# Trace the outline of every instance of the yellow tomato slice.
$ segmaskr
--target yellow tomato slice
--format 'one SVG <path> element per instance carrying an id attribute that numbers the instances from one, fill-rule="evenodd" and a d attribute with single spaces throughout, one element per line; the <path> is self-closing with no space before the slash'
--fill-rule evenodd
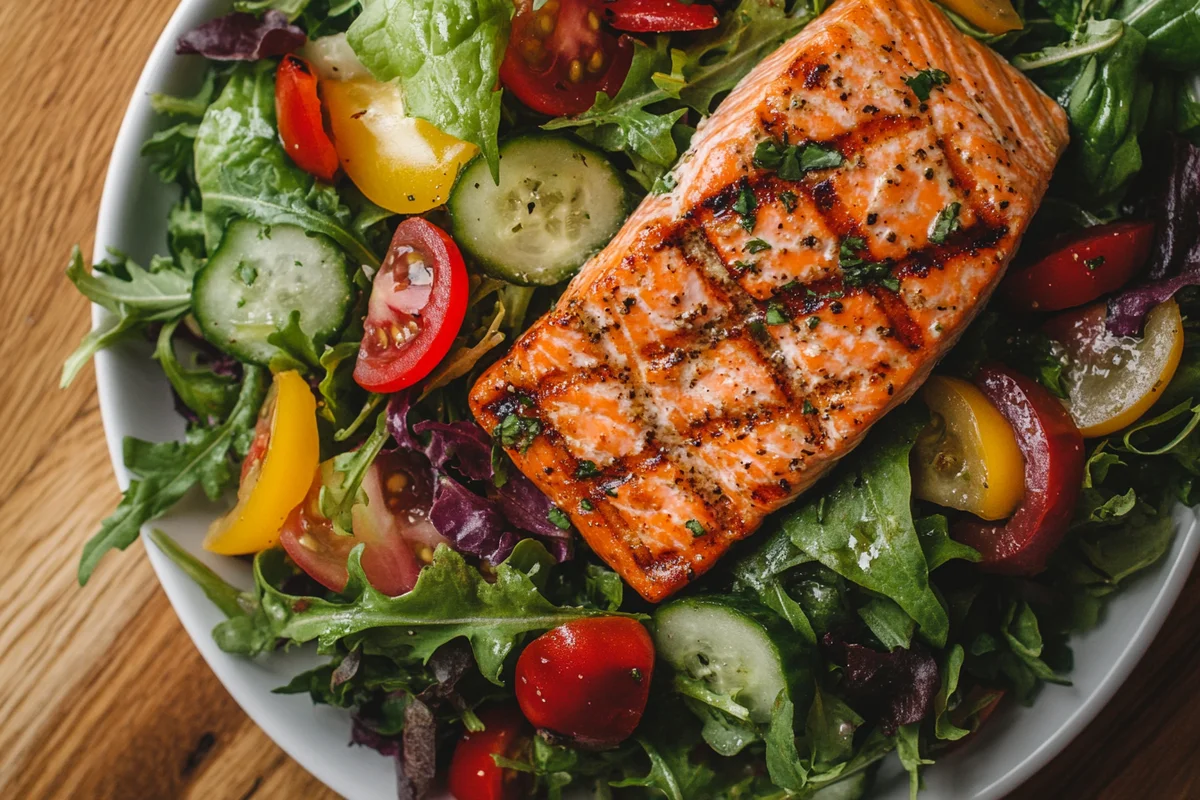
<path id="1" fill-rule="evenodd" d="M 475 146 L 444 133 L 428 122 L 407 116 L 401 91 L 395 83 L 382 83 L 361 75 L 353 80 L 322 81 L 321 90 L 328 113 L 334 143 L 342 167 L 358 188 L 373 202 L 394 212 L 408 214 L 422 213 L 444 203 L 448 197 L 460 168 L 474 156 L 477 150 Z"/>
<path id="2" fill-rule="evenodd" d="M 933 414 L 932 423 L 919 436 L 913 450 L 912 469 L 915 496 L 942 506 L 963 510 L 987 520 L 1003 519 L 1011 515 L 1021 500 L 1024 492 L 1024 461 L 1010 425 L 979 389 L 967 381 L 946 376 L 932 376 L 922 389 L 922 398 Z"/>
<path id="3" fill-rule="evenodd" d="M 205 549 L 224 555 L 238 555 L 255 553 L 273 546 L 288 515 L 306 496 L 319 460 L 319 447 L 315 399 L 305 380 L 295 370 L 277 373 L 271 390 L 260 414 L 255 443 L 247 457 L 238 491 L 238 502 L 232 510 L 211 525 L 204 542 Z"/>
<path id="4" fill-rule="evenodd" d="M 960 16 L 973 25 L 988 33 L 999 34 L 1023 28 L 1023 21 L 1009 0 L 937 0 L 941 5 Z"/>
<path id="5" fill-rule="evenodd" d="M 1184 349 L 1184 329 L 1178 303 L 1171 299 L 1153 309 L 1147 317 L 1142 338 L 1115 336 L 1105 328 L 1106 307 L 1103 302 L 1059 316 L 1046 325 L 1046 331 L 1065 348 L 1069 359 L 1065 375 L 1068 396 L 1067 407 L 1084 437 L 1093 438 L 1116 432 L 1136 422 L 1154 403 L 1175 374 Z"/>

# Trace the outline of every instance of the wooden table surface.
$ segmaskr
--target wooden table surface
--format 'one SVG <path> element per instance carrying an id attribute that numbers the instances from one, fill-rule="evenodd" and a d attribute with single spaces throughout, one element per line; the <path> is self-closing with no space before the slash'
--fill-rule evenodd
<path id="1" fill-rule="evenodd" d="M 175 5 L 174 0 L 62 0 L 53 4 L 3 0 L 0 4 L 0 52 L 7 54 L 0 85 L 0 342 L 0 424 L 4 454 L 0 462 L 0 707 L 0 798 L 47 798 L 321 798 L 334 796 L 259 731 L 206 668 L 154 578 L 141 546 L 107 558 L 85 590 L 74 583 L 79 548 L 119 499 L 104 443 L 91 367 L 65 392 L 57 388 L 61 362 L 88 328 L 88 307 L 62 275 L 70 247 L 77 242 L 89 254 L 106 165 L 122 114 L 144 61 Z M 1076 742 L 1019 791 L 1019 797 L 1108 798 L 1200 796 L 1200 629 L 1200 572 L 1192 579 L 1159 638 L 1116 699 Z"/>

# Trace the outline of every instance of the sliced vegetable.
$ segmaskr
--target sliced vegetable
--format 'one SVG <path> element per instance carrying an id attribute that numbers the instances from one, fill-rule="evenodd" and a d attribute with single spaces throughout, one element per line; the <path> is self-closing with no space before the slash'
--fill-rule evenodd
<path id="1" fill-rule="evenodd" d="M 327 181 L 332 180 L 338 169 L 338 156 L 325 128 L 316 74 L 305 60 L 295 55 L 286 55 L 281 61 L 276 74 L 275 93 L 277 125 L 286 153 L 302 169 Z"/>
<path id="2" fill-rule="evenodd" d="M 206 339 L 237 358 L 265 365 L 282 351 L 268 339 L 286 325 L 293 313 L 299 313 L 299 327 L 309 339 L 320 342 L 329 340 L 345 325 L 354 294 L 342 251 L 329 240 L 292 225 L 263 226 L 248 220 L 237 220 L 228 227 L 220 246 L 197 276 L 193 291 L 194 313 Z"/>
<path id="3" fill-rule="evenodd" d="M 1065 379 L 1068 395 L 1067 408 L 1083 436 L 1088 438 L 1104 436 L 1133 424 L 1154 404 L 1175 373 L 1184 349 L 1184 328 L 1178 304 L 1172 299 L 1158 306 L 1148 315 L 1142 337 L 1117 336 L 1106 329 L 1107 308 L 1103 302 L 1058 316 L 1046 324 L 1045 331 L 1065 347 L 1069 359 Z"/>
<path id="4" fill-rule="evenodd" d="M 450 349 L 465 317 L 469 291 L 468 278 L 463 258 L 457 246 L 447 233 L 421 217 L 411 217 L 402 222 L 395 231 L 387 256 L 374 278 L 362 340 L 354 373 L 355 381 L 370 392 L 391 393 L 412 385 L 428 375 Z"/>
<path id="5" fill-rule="evenodd" d="M 649 696 L 655 656 L 653 641 L 642 624 L 633 619 L 621 617 L 602 617 L 569 622 L 544 634 L 527 646 L 517 662 L 515 691 L 518 702 L 526 718 L 537 727 L 566 736 L 588 747 L 605 748 L 615 746 L 630 736 L 641 720 Z"/>
<path id="6" fill-rule="evenodd" d="M 241 555 L 255 553 L 273 546 L 288 515 L 304 498 L 319 457 L 319 442 L 316 418 L 316 402 L 305 380 L 296 371 L 285 371 L 276 375 L 271 389 L 260 411 L 253 442 L 243 463 L 237 504 L 230 512 L 213 522 L 204 541 L 204 548 L 225 555 Z"/>
<path id="7" fill-rule="evenodd" d="M 1005 279 L 1001 290 L 1010 306 L 1019 311 L 1055 311 L 1086 304 L 1122 287 L 1145 265 L 1154 241 L 1154 224 L 1150 222 L 1123 221 L 1086 229 L 1058 244 L 1052 252 L 1030 265 L 1010 273 Z"/>
<path id="8" fill-rule="evenodd" d="M 953 529 L 953 537 L 981 553 L 980 567 L 989 571 L 1007 574 L 1030 575 L 1041 572 L 1067 532 L 1082 483 L 1084 460 L 1082 437 L 1063 406 L 1036 382 L 1020 373 L 998 365 L 984 365 L 976 377 L 976 384 L 1012 427 L 1025 462 L 1025 492 L 1021 503 L 1006 523 L 989 523 L 974 519 L 962 519 Z"/>
<path id="9" fill-rule="evenodd" d="M 509 704 L 485 709 L 478 715 L 485 728 L 478 732 L 465 731 L 456 747 L 449 767 L 448 787 L 455 800 L 516 800 L 528 795 L 528 773 L 502 768 L 496 764 L 494 756 L 517 760 L 528 746 L 528 736 L 525 723 L 517 709 Z"/>
<path id="10" fill-rule="evenodd" d="M 468 166 L 448 203 L 455 238 L 490 275 L 521 285 L 551 285 L 563 281 L 612 238 L 629 212 L 628 199 L 620 174 L 603 155 L 563 136 L 535 136 L 509 140 L 501 149 L 500 184 L 493 183 L 481 158 Z"/>
<path id="11" fill-rule="evenodd" d="M 686 4 L 677 0 L 613 0 L 602 4 L 604 20 L 617 30 L 634 33 L 662 33 L 707 30 L 716 27 L 720 20 L 716 10 L 711 6 L 696 4 Z"/>
<path id="12" fill-rule="evenodd" d="M 781 618 L 752 602 L 734 596 L 699 596 L 675 601 L 659 609 L 655 616 L 655 642 L 659 655 L 677 672 L 676 688 L 684 693 L 758 724 L 768 724 L 776 699 L 782 694 L 803 709 L 811 699 L 812 674 L 795 632 Z"/>
<path id="13" fill-rule="evenodd" d="M 1009 516 L 1019 503 L 1024 492 L 1024 464 L 1012 428 L 978 388 L 963 379 L 933 375 L 922 389 L 921 396 L 932 413 L 932 422 L 917 438 L 911 458 L 914 497 L 968 512 L 987 520 L 1001 519 Z"/>
<path id="14" fill-rule="evenodd" d="M 431 562 L 436 545 L 445 541 L 430 522 L 428 514 L 432 498 L 432 487 L 428 467 L 414 454 L 398 450 L 379 454 L 371 465 L 360 486 L 367 502 L 355 504 L 352 509 L 352 536 L 335 533 L 333 523 L 321 513 L 321 490 L 337 479 L 332 460 L 323 463 L 306 489 L 306 495 L 286 519 L 279 541 L 293 561 L 311 577 L 332 591 L 342 592 L 348 579 L 347 560 L 355 545 L 366 544 L 360 560 L 370 585 L 390 596 L 397 596 L 411 589 L 424 565 Z"/>
<path id="15" fill-rule="evenodd" d="M 1025 24 L 1009 0 L 939 0 L 940 4 L 963 18 L 986 33 L 999 34 L 1022 29 Z"/>
<path id="16" fill-rule="evenodd" d="M 600 6 L 592 0 L 548 0 L 535 11 L 533 0 L 515 0 L 516 13 L 513 18 L 509 43 L 500 67 L 500 80 L 524 104 L 535 111 L 552 116 L 579 114 L 591 108 L 599 91 L 613 97 L 621 87 L 632 61 L 633 44 L 625 37 L 618 37 L 602 27 Z"/>
<path id="17" fill-rule="evenodd" d="M 407 214 L 422 213 L 442 204 L 450 194 L 459 171 L 478 151 L 475 146 L 442 132 L 430 123 L 407 115 L 403 95 L 397 83 L 379 83 L 365 75 L 352 80 L 326 81 L 321 86 L 329 117 L 334 143 L 343 169 L 359 189 L 373 202 L 391 211 Z"/>

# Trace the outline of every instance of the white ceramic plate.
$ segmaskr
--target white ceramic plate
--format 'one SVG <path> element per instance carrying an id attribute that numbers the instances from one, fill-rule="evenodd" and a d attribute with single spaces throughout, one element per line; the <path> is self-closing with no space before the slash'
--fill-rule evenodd
<path id="1" fill-rule="evenodd" d="M 1047 686 L 1032 709 L 1009 709 L 986 728 L 977 745 L 948 757 L 926 772 L 926 800 L 996 799 L 1011 791 L 1042 767 L 1091 721 L 1119 687 L 1150 644 L 1185 583 L 1200 548 L 1200 528 L 1192 511 L 1179 509 L 1180 532 L 1167 559 L 1122 591 L 1098 629 L 1073 641 L 1076 665 L 1072 687 Z M 390 800 L 396 795 L 393 763 L 365 748 L 349 747 L 348 715 L 326 707 L 314 707 L 305 696 L 274 695 L 270 692 L 315 662 L 315 655 L 301 651 L 251 661 L 220 652 L 209 633 L 222 617 L 200 590 L 155 548 L 148 547 L 149 558 L 182 623 L 216 675 L 248 715 L 297 762 L 337 792 L 353 800 Z M 138 82 L 116 142 L 102 198 L 96 241 L 97 260 L 111 246 L 144 263 L 156 252 L 165 252 L 165 220 L 173 193 L 150 174 L 138 153 L 142 143 L 160 123 L 149 105 L 152 92 L 190 93 L 198 83 L 203 65 L 198 57 L 175 57 L 173 44 L 183 32 L 225 11 L 228 3 L 211 0 L 183 0 L 155 47 Z M 115 473 L 123 490 L 131 478 L 121 459 L 121 443 L 125 435 L 160 441 L 182 436 L 184 424 L 173 411 L 168 385 L 146 347 L 129 346 L 98 354 L 96 368 L 102 416 Z M 246 588 L 253 584 L 248 567 L 242 562 L 206 554 L 198 547 L 214 511 L 201 497 L 191 497 L 168 517 L 155 523 L 229 581 Z M 882 774 L 876 797 L 907 797 L 906 781 L 892 770 Z M 93 320 L 99 323 L 104 312 L 96 307 Z"/>

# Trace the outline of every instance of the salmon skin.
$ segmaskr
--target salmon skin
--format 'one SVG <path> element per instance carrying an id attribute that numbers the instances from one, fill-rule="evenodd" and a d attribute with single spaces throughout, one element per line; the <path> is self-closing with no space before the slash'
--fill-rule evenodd
<path id="1" fill-rule="evenodd" d="M 568 515 L 592 548 L 648 601 L 661 601 L 709 569 L 733 543 L 753 533 L 767 515 L 790 502 L 858 444 L 870 427 L 914 392 L 985 302 L 1000 280 L 1068 142 L 1063 110 L 997 54 L 962 34 L 927 0 L 841 0 L 752 71 L 703 125 L 674 171 L 671 192 L 647 197 L 608 246 L 583 266 L 554 309 L 532 326 L 473 387 L 470 406 L 485 431 L 502 434 L 514 463 Z"/>

